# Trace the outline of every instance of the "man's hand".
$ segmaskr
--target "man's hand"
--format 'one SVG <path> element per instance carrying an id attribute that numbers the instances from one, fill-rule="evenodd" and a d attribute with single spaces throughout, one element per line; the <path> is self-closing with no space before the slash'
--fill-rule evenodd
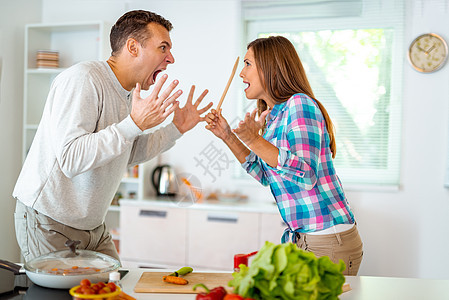
<path id="1" fill-rule="evenodd" d="M 239 138 L 243 142 L 249 147 L 251 148 L 251 144 L 259 138 L 261 137 L 259 133 L 263 126 L 264 125 L 266 116 L 270 113 L 270 110 L 265 110 L 261 115 L 257 121 L 255 119 L 257 111 L 257 107 L 252 113 L 246 113 L 244 120 L 240 121 L 236 129 L 232 130 Z"/>
<path id="2" fill-rule="evenodd" d="M 175 93 L 171 95 L 172 92 L 179 82 L 177 80 L 173 81 L 167 89 L 159 96 L 159 92 L 168 77 L 165 73 L 160 80 L 156 84 L 151 94 L 147 98 L 143 99 L 140 96 L 140 84 L 137 83 L 133 93 L 131 117 L 137 126 L 143 131 L 159 125 L 172 113 L 179 107 L 179 102 L 175 100 L 183 93 L 180 89 Z"/>
<path id="3" fill-rule="evenodd" d="M 211 101 L 205 108 L 197 109 L 201 102 L 208 92 L 208 90 L 204 90 L 202 94 L 198 98 L 194 104 L 192 104 L 192 100 L 195 88 L 194 84 L 190 90 L 190 92 L 186 103 L 183 108 L 176 107 L 174 114 L 173 123 L 177 128 L 181 134 L 182 134 L 193 128 L 200 122 L 205 120 L 205 117 L 200 116 L 209 109 L 213 104 Z"/>

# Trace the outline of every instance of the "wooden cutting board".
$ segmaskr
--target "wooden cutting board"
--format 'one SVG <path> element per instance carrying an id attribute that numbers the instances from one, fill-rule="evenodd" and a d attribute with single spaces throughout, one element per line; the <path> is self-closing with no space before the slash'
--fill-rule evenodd
<path id="1" fill-rule="evenodd" d="M 199 283 L 203 283 L 209 288 L 214 288 L 218 286 L 223 286 L 230 293 L 234 288 L 228 286 L 228 282 L 233 278 L 231 273 L 191 273 L 181 277 L 189 281 L 187 285 L 179 285 L 163 282 L 162 277 L 169 274 L 169 272 L 143 272 L 141 277 L 134 288 L 134 292 L 139 293 L 177 293 L 190 294 L 194 293 L 205 292 L 203 288 L 197 288 L 197 290 L 193 292 L 193 286 Z"/>
<path id="2" fill-rule="evenodd" d="M 188 294 L 204 292 L 204 289 L 198 287 L 197 291 L 193 291 L 193 286 L 201 282 L 211 289 L 222 285 L 228 292 L 232 292 L 233 287 L 229 287 L 227 283 L 233 278 L 231 273 L 191 273 L 182 277 L 189 281 L 187 285 L 179 285 L 163 282 L 162 277 L 169 274 L 166 272 L 144 272 L 140 278 L 134 289 L 134 292 L 139 293 L 179 293 Z M 345 283 L 342 288 L 343 289 L 343 293 L 351 290 L 349 283 Z"/>

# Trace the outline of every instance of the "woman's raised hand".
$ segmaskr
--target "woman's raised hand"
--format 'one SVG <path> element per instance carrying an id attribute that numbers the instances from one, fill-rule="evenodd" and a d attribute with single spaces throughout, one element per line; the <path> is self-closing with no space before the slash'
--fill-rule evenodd
<path id="1" fill-rule="evenodd" d="M 216 136 L 224 141 L 230 138 L 230 135 L 232 135 L 231 129 L 228 123 L 221 113 L 222 110 L 217 111 L 214 109 L 212 109 L 211 112 L 206 115 L 205 120 L 208 124 L 204 127 L 209 130 Z"/>
<path id="2" fill-rule="evenodd" d="M 265 123 L 265 119 L 267 115 L 272 111 L 266 109 L 260 116 L 256 121 L 256 114 L 259 109 L 255 108 L 252 113 L 246 113 L 244 120 L 240 121 L 237 128 L 232 130 L 238 137 L 241 141 L 245 143 L 248 147 L 256 140 L 261 137 L 259 133 L 263 127 Z"/>

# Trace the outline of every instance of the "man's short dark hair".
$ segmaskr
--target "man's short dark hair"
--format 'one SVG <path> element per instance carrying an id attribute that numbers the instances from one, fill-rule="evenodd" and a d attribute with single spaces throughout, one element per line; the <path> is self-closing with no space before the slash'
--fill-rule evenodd
<path id="1" fill-rule="evenodd" d="M 111 55 L 113 56 L 119 53 L 125 44 L 128 38 L 133 38 L 141 44 L 144 45 L 146 40 L 151 36 L 151 32 L 148 32 L 147 27 L 148 24 L 153 22 L 161 25 L 169 31 L 173 28 L 172 23 L 159 15 L 149 11 L 139 10 L 134 10 L 126 13 L 118 19 L 111 29 L 110 36 L 110 42 L 112 51 Z"/>

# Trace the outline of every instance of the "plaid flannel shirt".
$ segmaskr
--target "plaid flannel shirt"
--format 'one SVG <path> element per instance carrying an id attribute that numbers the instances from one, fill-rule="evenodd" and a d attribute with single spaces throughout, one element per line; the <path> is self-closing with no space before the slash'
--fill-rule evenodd
<path id="1" fill-rule="evenodd" d="M 354 224 L 354 217 L 347 201 L 340 181 L 335 171 L 329 145 L 330 141 L 323 115 L 314 100 L 304 94 L 295 94 L 289 100 L 274 106 L 267 120 L 267 127 L 263 137 L 279 149 L 278 163 L 276 168 L 271 167 L 252 152 L 247 156 L 242 166 L 248 173 L 264 185 L 269 185 L 283 219 L 287 226 L 281 241 L 286 242 L 292 232 L 292 241 L 296 242 L 296 232 L 304 233 L 322 230 L 338 224 Z"/>

